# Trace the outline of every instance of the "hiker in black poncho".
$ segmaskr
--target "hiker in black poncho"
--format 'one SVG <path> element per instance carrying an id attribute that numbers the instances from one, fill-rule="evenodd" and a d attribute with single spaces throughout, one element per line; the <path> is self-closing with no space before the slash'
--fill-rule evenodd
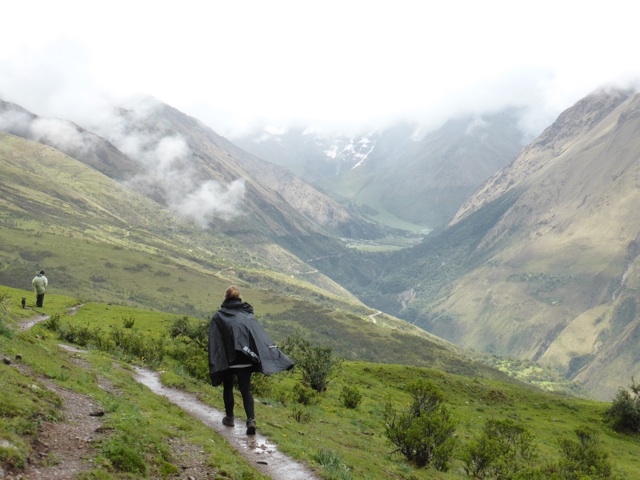
<path id="1" fill-rule="evenodd" d="M 237 377 L 247 419 L 247 434 L 255 434 L 256 428 L 253 397 L 250 384 L 252 372 L 258 372 L 268 375 L 293 368 L 293 361 L 278 349 L 253 314 L 253 307 L 241 299 L 238 287 L 232 286 L 225 291 L 223 305 L 213 316 L 209 326 L 209 339 L 208 346 L 210 378 L 213 386 L 223 385 L 223 397 L 225 409 L 225 416 L 222 421 L 223 425 L 234 426 L 234 409 L 233 376 Z"/>

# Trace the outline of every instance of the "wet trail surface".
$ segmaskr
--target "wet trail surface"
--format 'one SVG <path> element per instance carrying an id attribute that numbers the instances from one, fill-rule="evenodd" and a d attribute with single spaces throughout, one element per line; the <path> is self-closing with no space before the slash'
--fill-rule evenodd
<path id="1" fill-rule="evenodd" d="M 295 461 L 278 451 L 277 446 L 269 441 L 267 437 L 263 436 L 259 432 L 254 435 L 246 435 L 245 423 L 237 418 L 234 427 L 225 427 L 221 422 L 224 413 L 201 402 L 194 394 L 162 385 L 157 372 L 138 367 L 134 367 L 137 373 L 136 380 L 146 386 L 155 393 L 164 396 L 172 403 L 180 407 L 186 412 L 198 419 L 221 435 L 264 474 L 279 480 L 290 480 L 313 479 L 318 478 L 308 467 Z"/>
<path id="2" fill-rule="evenodd" d="M 37 324 L 51 318 L 47 315 L 41 314 L 40 315 L 28 319 L 22 322 L 17 325 L 17 329 L 20 331 L 24 331 L 28 330 Z"/>
<path id="3" fill-rule="evenodd" d="M 156 394 L 163 396 L 186 412 L 199 420 L 223 437 L 252 464 L 265 475 L 278 480 L 312 480 L 320 478 L 307 466 L 295 461 L 278 450 L 276 445 L 267 438 L 259 433 L 260 426 L 258 421 L 258 432 L 254 435 L 246 435 L 246 427 L 244 422 L 237 418 L 234 427 L 224 426 L 221 422 L 224 412 L 203 403 L 194 394 L 178 389 L 162 385 L 158 372 L 136 366 L 134 379 L 147 387 Z M 24 331 L 49 318 L 47 315 L 39 315 L 21 323 L 18 328 Z M 65 350 L 77 353 L 87 353 L 87 351 L 63 344 L 58 345 Z M 81 305 L 71 308 L 68 314 L 73 315 Z"/>

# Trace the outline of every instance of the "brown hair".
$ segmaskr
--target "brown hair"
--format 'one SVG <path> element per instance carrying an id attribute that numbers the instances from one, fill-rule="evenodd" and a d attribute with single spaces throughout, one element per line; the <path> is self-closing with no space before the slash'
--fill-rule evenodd
<path id="1" fill-rule="evenodd" d="M 234 286 L 231 286 L 226 289 L 224 296 L 224 300 L 227 301 L 225 300 L 241 299 L 240 296 L 240 292 L 238 288 Z"/>

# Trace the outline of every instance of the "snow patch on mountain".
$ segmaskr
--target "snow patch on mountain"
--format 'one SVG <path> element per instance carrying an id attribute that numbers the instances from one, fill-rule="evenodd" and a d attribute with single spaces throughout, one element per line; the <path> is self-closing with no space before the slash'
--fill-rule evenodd
<path id="1" fill-rule="evenodd" d="M 339 174 L 343 165 L 352 169 L 362 165 L 363 163 L 373 151 L 376 146 L 376 139 L 373 139 L 368 136 L 356 137 L 349 137 L 337 136 L 329 140 L 329 145 L 322 150 L 327 158 L 336 162 L 336 174 Z M 317 139 L 317 143 L 323 142 L 321 139 Z"/>

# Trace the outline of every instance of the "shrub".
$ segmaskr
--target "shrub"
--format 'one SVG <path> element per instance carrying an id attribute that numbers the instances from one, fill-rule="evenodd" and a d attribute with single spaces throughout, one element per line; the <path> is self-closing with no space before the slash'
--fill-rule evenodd
<path id="1" fill-rule="evenodd" d="M 208 347 L 208 341 L 209 323 L 206 321 L 199 320 L 192 329 L 191 336 L 192 340 L 203 349 L 206 351 Z"/>
<path id="2" fill-rule="evenodd" d="M 208 329 L 209 327 L 208 322 L 203 321 L 199 321 L 194 325 L 190 322 L 189 317 L 186 315 L 175 320 L 169 329 L 169 334 L 171 338 L 183 337 L 187 337 L 194 341 L 201 349 L 206 350 L 208 345 Z"/>
<path id="3" fill-rule="evenodd" d="M 293 390 L 294 399 L 297 403 L 309 406 L 319 403 L 319 396 L 318 392 L 311 388 L 299 383 L 294 385 Z"/>
<path id="4" fill-rule="evenodd" d="M 192 330 L 189 319 L 186 315 L 175 320 L 169 329 L 169 333 L 171 338 L 175 338 L 181 336 L 191 337 Z"/>
<path id="5" fill-rule="evenodd" d="M 395 410 L 391 403 L 386 404 L 384 413 L 385 431 L 387 437 L 405 457 L 409 461 L 420 467 L 425 467 L 433 464 L 436 469 L 443 471 L 448 470 L 450 461 L 457 443 L 453 436 L 455 426 L 448 409 L 444 404 L 444 395 L 430 382 L 426 382 L 420 379 L 408 386 L 409 391 L 413 397 L 413 401 L 409 408 L 403 413 Z"/>
<path id="6" fill-rule="evenodd" d="M 268 376 L 260 374 L 261 375 L 255 374 L 251 376 L 251 390 L 255 396 L 264 397 L 269 397 L 273 390 L 272 385 L 270 381 Z"/>
<path id="7" fill-rule="evenodd" d="M 128 329 L 133 328 L 134 324 L 135 324 L 135 320 L 133 316 L 127 316 L 129 317 L 123 316 L 122 319 L 123 327 Z"/>
<path id="8" fill-rule="evenodd" d="M 162 335 L 157 337 L 145 336 L 137 332 L 128 333 L 117 327 L 111 326 L 107 335 L 100 327 L 92 327 L 66 324 L 62 326 L 55 323 L 46 326 L 50 329 L 58 328 L 60 338 L 67 341 L 84 347 L 90 345 L 107 352 L 131 356 L 138 358 L 149 364 L 158 363 L 164 358 L 166 336 Z"/>
<path id="9" fill-rule="evenodd" d="M 628 389 L 620 388 L 613 400 L 611 406 L 604 415 L 612 425 L 615 430 L 619 432 L 626 432 L 634 434 L 640 432 L 640 385 L 636 384 L 632 376 L 632 382 Z"/>
<path id="10" fill-rule="evenodd" d="M 332 347 L 328 346 L 322 347 L 315 347 L 302 337 L 299 332 L 294 335 L 286 338 L 282 343 L 280 348 L 286 354 L 292 358 L 296 365 L 296 370 L 301 372 L 303 384 L 311 388 L 320 393 L 325 391 L 331 379 L 339 370 L 343 361 L 342 359 L 334 356 Z"/>
<path id="11" fill-rule="evenodd" d="M 534 437 L 522 426 L 517 424 L 510 420 L 489 420 L 485 425 L 483 430 L 479 437 L 465 448 L 463 454 L 463 459 L 465 463 L 464 469 L 468 476 L 476 479 L 493 478 L 514 478 L 517 474 L 534 467 L 534 463 L 537 457 L 537 450 L 533 443 Z"/>
<path id="12" fill-rule="evenodd" d="M 362 394 L 357 386 L 344 385 L 342 390 L 340 394 L 340 399 L 343 405 L 347 408 L 351 409 L 355 409 L 360 403 L 362 399 Z"/>
<path id="13" fill-rule="evenodd" d="M 611 479 L 617 478 L 607 458 L 608 454 L 604 452 L 596 432 L 590 426 L 580 426 L 575 431 L 578 440 L 564 439 L 559 440 L 563 458 L 555 465 L 546 468 L 548 478 L 567 480 L 580 479 L 580 480 Z"/>
<path id="14" fill-rule="evenodd" d="M 209 374 L 208 357 L 197 344 L 192 342 L 183 345 L 173 352 L 174 354 L 183 366 L 186 372 L 194 378 L 207 382 L 209 381 Z"/>
<path id="15" fill-rule="evenodd" d="M 53 332 L 57 332 L 60 331 L 60 327 L 61 325 L 60 320 L 60 316 L 59 314 L 55 314 L 51 316 L 44 323 L 45 328 Z"/>

